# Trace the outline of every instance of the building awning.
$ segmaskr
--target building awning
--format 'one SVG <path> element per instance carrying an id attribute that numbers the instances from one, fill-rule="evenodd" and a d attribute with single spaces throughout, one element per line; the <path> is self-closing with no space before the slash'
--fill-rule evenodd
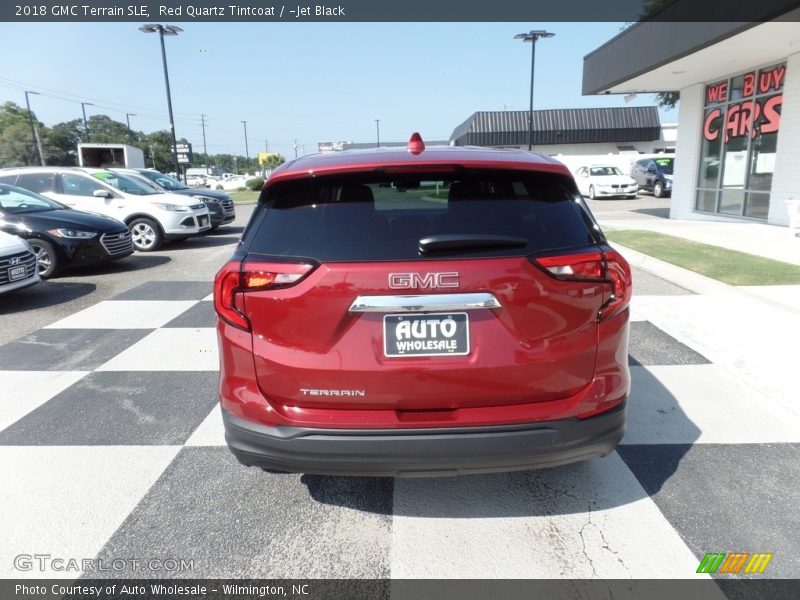
<path id="1" fill-rule="evenodd" d="M 642 21 L 631 26 L 584 58 L 582 91 L 584 95 L 611 93 L 615 94 L 671 92 L 724 77 L 750 67 L 778 62 L 797 52 L 800 41 L 797 22 L 800 18 L 800 9 L 791 10 L 797 5 L 797 1 L 777 0 L 763 0 L 765 14 L 775 15 L 783 7 L 778 19 L 768 22 L 668 22 Z"/>
<path id="2" fill-rule="evenodd" d="M 630 107 L 533 110 L 533 145 L 650 141 L 660 139 L 661 127 L 657 107 Z M 473 114 L 453 131 L 451 142 L 459 146 L 471 145 L 480 146 L 522 146 L 528 143 L 529 111 L 481 111 Z"/>

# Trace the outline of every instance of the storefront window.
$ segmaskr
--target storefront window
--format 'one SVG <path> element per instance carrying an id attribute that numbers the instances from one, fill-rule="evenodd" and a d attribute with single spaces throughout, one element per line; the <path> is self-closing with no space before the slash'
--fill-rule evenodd
<path id="1" fill-rule="evenodd" d="M 786 70 L 785 65 L 780 64 L 744 73 L 730 79 L 706 85 L 698 190 L 695 205 L 696 210 L 763 219 L 767 217 L 775 161 L 782 100 L 782 92 Z"/>

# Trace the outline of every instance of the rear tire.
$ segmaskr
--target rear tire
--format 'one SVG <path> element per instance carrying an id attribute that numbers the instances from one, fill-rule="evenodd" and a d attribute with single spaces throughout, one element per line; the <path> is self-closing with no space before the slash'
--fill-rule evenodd
<path id="1" fill-rule="evenodd" d="M 154 221 L 148 218 L 139 218 L 130 222 L 128 226 L 131 234 L 134 247 L 137 251 L 144 252 L 148 252 L 157 250 L 163 245 L 164 237 L 158 224 Z"/>
<path id="2" fill-rule="evenodd" d="M 598 199 L 597 198 L 593 184 L 589 189 L 589 195 L 590 199 L 594 200 Z"/>
<path id="3" fill-rule="evenodd" d="M 38 239 L 29 239 L 28 242 L 37 259 L 37 267 L 40 277 L 44 279 L 51 277 L 57 273 L 59 268 L 58 256 L 53 245 L 46 241 Z"/>
<path id="4" fill-rule="evenodd" d="M 653 189 L 653 193 L 656 198 L 662 198 L 664 194 L 664 189 L 663 185 L 660 181 L 656 181 L 654 184 Z"/>

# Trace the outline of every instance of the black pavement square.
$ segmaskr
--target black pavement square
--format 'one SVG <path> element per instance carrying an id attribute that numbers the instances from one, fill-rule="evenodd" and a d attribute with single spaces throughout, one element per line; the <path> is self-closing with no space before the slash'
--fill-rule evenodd
<path id="1" fill-rule="evenodd" d="M 191 307 L 168 323 L 163 327 L 168 328 L 203 328 L 216 326 L 216 314 L 214 310 L 214 306 L 212 302 L 199 302 Z"/>
<path id="2" fill-rule="evenodd" d="M 154 577 L 302 578 L 383 578 L 389 576 L 393 483 L 391 478 L 316 476 L 266 473 L 259 469 L 240 465 L 226 447 L 185 447 L 178 455 L 98 554 L 103 561 L 122 556 L 144 556 L 161 559 L 178 557 L 195 562 L 193 572 L 153 572 Z M 147 572 L 108 572 L 111 577 L 148 577 Z"/>
<path id="3" fill-rule="evenodd" d="M 710 364 L 710 361 L 700 354 L 680 342 L 651 323 L 646 321 L 631 321 L 630 326 L 629 362 L 631 366 L 684 365 Z"/>
<path id="4" fill-rule="evenodd" d="M 800 444 L 671 444 L 667 445 L 626 445 L 618 447 L 617 451 L 664 515 L 699 559 L 707 552 L 759 552 L 775 554 L 763 575 L 770 578 L 796 578 L 800 568 L 800 514 L 797 509 L 800 503 Z"/>
<path id="5" fill-rule="evenodd" d="M 36 446 L 41 445 L 175 445 L 184 443 L 210 412 L 218 400 L 217 392 L 218 374 L 214 372 L 93 372 L 74 384 L 5 429 L 0 434 L 0 445 Z"/>
<path id="6" fill-rule="evenodd" d="M 42 329 L 0 347 L 0 369 L 7 370 L 77 371 L 94 370 L 153 331 L 149 329 Z"/>
<path id="7" fill-rule="evenodd" d="M 177 301 L 186 300 L 201 300 L 213 292 L 212 282 L 182 281 L 152 281 L 140 285 L 118 295 L 112 300 L 173 300 Z"/>

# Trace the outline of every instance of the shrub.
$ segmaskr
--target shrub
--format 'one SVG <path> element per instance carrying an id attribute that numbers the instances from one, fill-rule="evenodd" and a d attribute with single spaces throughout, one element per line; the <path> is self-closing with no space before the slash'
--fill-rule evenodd
<path id="1" fill-rule="evenodd" d="M 260 191 L 264 184 L 264 178 L 253 178 L 255 179 L 250 179 L 246 181 L 246 186 L 249 190 L 254 191 Z"/>

